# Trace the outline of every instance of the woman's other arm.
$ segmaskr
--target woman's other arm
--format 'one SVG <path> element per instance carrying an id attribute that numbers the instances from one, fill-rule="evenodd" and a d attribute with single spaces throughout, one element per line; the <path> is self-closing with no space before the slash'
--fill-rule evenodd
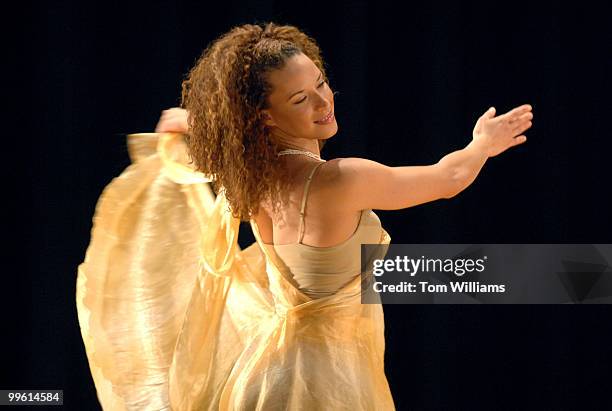
<path id="1" fill-rule="evenodd" d="M 178 107 L 174 107 L 166 110 L 163 110 L 155 129 L 155 133 L 171 132 L 188 133 L 188 114 L 187 110 Z"/>
<path id="2" fill-rule="evenodd" d="M 463 149 L 448 154 L 435 164 L 426 166 L 410 166 L 390 167 L 370 160 L 358 158 L 342 158 L 331 162 L 335 168 L 332 172 L 334 191 L 338 198 L 351 198 L 350 202 L 342 202 L 352 209 L 369 209 L 394 210 L 406 208 L 432 201 L 451 198 L 465 189 L 473 182 L 488 158 L 493 157 L 514 146 L 524 143 L 527 139 L 522 133 L 531 127 L 533 115 L 531 105 L 523 105 L 495 118 L 495 108 L 491 108 L 478 119 L 473 132 L 473 140 Z"/>

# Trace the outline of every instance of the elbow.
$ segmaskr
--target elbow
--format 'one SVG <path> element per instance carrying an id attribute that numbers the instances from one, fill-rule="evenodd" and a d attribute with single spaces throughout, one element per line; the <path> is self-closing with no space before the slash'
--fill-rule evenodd
<path id="1" fill-rule="evenodd" d="M 457 169 L 446 169 L 444 175 L 444 188 L 443 198 L 448 199 L 452 198 L 456 196 L 466 188 L 466 179 L 462 177 L 462 173 Z"/>
<path id="2" fill-rule="evenodd" d="M 443 199 L 450 199 L 458 195 L 462 190 L 458 188 L 452 187 L 450 188 L 449 188 L 447 192 L 444 194 Z"/>
<path id="3" fill-rule="evenodd" d="M 456 196 L 464 190 L 467 186 L 464 180 L 459 178 L 454 178 L 450 181 L 449 185 L 450 185 L 448 196 L 447 198 L 452 198 Z"/>

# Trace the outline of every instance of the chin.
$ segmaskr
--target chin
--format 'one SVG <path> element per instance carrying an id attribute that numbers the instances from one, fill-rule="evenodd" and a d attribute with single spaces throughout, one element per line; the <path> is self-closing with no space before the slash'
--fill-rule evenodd
<path id="1" fill-rule="evenodd" d="M 336 135 L 338 131 L 338 126 L 336 122 L 334 122 L 332 129 L 333 130 L 327 138 L 330 138 Z"/>
<path id="2" fill-rule="evenodd" d="M 333 122 L 335 123 L 329 125 L 329 130 L 325 130 L 325 133 L 320 134 L 317 138 L 317 139 L 322 140 L 326 140 L 331 138 L 337 134 L 338 130 L 338 126 L 336 122 Z"/>

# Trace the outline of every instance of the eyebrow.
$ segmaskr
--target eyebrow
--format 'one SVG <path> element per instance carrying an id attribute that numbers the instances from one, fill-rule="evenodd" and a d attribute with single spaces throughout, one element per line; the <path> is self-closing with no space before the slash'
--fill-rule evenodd
<path id="1" fill-rule="evenodd" d="M 302 90 L 298 91 L 289 96 L 287 100 L 288 101 L 294 96 L 297 94 L 298 94 L 304 91 L 305 90 Z M 320 71 L 319 77 L 318 77 L 316 81 L 317 83 L 322 76 L 322 72 Z"/>

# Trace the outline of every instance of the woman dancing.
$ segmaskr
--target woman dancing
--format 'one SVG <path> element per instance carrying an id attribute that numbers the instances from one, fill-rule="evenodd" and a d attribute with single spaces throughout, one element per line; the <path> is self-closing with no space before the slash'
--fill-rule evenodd
<path id="1" fill-rule="evenodd" d="M 83 338 L 99 399 L 105 409 L 237 410 L 394 410 L 394 403 L 384 372 L 384 320 L 381 304 L 361 304 L 360 244 L 389 244 L 390 239 L 373 210 L 396 210 L 455 196 L 473 182 L 487 159 L 527 140 L 522 133 L 532 125 L 531 107 L 525 104 L 497 117 L 491 107 L 476 122 L 472 139 L 464 149 L 452 152 L 433 165 L 390 167 L 364 158 L 321 159 L 321 147 L 337 132 L 334 99 L 317 42 L 295 27 L 270 24 L 237 26 L 210 44 L 184 81 L 181 107 L 164 111 L 154 134 L 130 135 L 128 142 L 133 164 L 108 185 L 97 204 L 92 239 L 84 262 L 78 267 L 77 304 Z M 257 241 L 242 251 L 236 243 L 240 221 L 249 221 Z"/>

